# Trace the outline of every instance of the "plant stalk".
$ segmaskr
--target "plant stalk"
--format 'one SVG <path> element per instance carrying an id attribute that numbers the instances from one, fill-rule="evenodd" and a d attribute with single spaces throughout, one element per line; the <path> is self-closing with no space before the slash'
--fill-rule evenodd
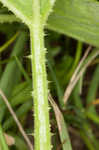
<path id="1" fill-rule="evenodd" d="M 47 80 L 46 73 L 45 58 L 45 54 L 46 50 L 44 47 L 44 28 L 40 14 L 40 1 L 38 0 L 33 0 L 33 23 L 34 24 L 30 25 L 30 31 L 31 49 L 31 55 L 32 71 L 33 85 L 34 91 L 32 92 L 34 105 L 34 115 L 35 119 L 34 121 L 35 127 L 34 131 L 35 143 L 35 150 L 51 150 L 50 137 L 50 131 L 49 120 L 48 101 L 48 93 Z"/>

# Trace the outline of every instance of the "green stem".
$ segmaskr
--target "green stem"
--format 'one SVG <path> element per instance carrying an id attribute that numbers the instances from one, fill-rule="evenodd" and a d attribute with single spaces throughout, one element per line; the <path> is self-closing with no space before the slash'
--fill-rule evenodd
<path id="1" fill-rule="evenodd" d="M 32 73 L 34 92 L 33 91 L 34 102 L 34 113 L 35 121 L 34 120 L 35 127 L 35 135 L 34 133 L 35 139 L 35 150 L 49 150 L 51 149 L 50 138 L 50 133 L 49 120 L 48 103 L 48 91 L 46 75 L 45 58 L 44 38 L 43 27 L 42 22 L 41 24 L 42 19 L 40 15 L 40 1 L 38 0 L 33 0 L 33 23 L 34 24 L 30 25 L 30 29 L 31 47 L 31 51 Z"/>

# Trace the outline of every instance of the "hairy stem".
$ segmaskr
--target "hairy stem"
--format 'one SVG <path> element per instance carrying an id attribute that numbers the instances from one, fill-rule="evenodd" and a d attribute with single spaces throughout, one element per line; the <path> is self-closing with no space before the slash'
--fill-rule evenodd
<path id="1" fill-rule="evenodd" d="M 49 121 L 48 104 L 48 92 L 46 75 L 45 58 L 45 51 L 46 51 L 44 47 L 44 35 L 43 26 L 41 20 L 42 20 L 40 14 L 40 4 L 39 0 L 33 0 L 33 23 L 30 27 L 30 31 L 31 47 L 31 55 L 32 69 L 33 85 L 34 89 L 33 93 L 34 101 L 34 108 L 35 126 L 35 134 L 34 132 L 35 140 L 35 150 L 49 150 L 51 149 L 50 138 L 50 132 Z"/>

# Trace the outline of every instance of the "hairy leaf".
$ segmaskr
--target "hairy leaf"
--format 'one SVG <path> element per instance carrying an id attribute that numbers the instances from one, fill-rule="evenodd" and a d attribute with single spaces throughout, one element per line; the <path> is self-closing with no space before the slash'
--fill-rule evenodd
<path id="1" fill-rule="evenodd" d="M 99 10 L 99 2 L 97 2 L 93 0 L 61 0 L 61 3 L 60 0 L 57 0 L 55 5 L 54 10 L 50 17 L 49 18 L 47 26 L 48 28 L 67 35 L 73 37 L 77 39 L 91 44 L 97 46 L 99 46 Z"/>
<path id="2" fill-rule="evenodd" d="M 7 7 L 17 16 L 25 23 L 29 25 L 32 24 L 33 17 L 32 0 L 23 0 L 25 1 L 21 0 L 15 0 L 17 1 L 13 0 L 0 0 L 4 5 L 5 6 Z M 47 17 L 48 17 L 49 13 L 50 12 L 53 5 L 55 1 L 56 0 L 40 0 L 40 4 L 41 8 L 40 7 L 42 17 L 44 20 L 44 22 Z"/>
<path id="3" fill-rule="evenodd" d="M 99 35 L 99 29 L 98 31 L 99 25 L 99 2 L 98 2 L 94 0 L 61 0 L 57 0 L 54 7 L 53 12 L 49 17 L 47 27 L 48 28 L 67 35 L 77 39 L 91 44 L 97 46 L 99 46 L 99 41 L 98 43 Z M 0 1 L 12 11 L 24 22 L 29 25 L 30 23 L 31 25 L 32 15 L 32 0 L 23 0 L 25 1 L 16 0 L 16 4 L 14 0 L 0 0 Z M 51 10 L 52 7 L 54 3 L 54 0 L 50 0 L 48 1 L 46 0 L 42 0 L 41 3 L 41 14 L 43 19 L 45 20 Z"/>
<path id="4" fill-rule="evenodd" d="M 41 12 L 42 18 L 45 22 L 48 16 L 52 10 L 52 8 L 56 0 L 41 0 Z"/>

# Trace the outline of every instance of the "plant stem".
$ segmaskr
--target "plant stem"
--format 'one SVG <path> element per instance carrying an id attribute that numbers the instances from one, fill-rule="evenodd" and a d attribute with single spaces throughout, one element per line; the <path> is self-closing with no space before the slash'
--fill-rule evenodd
<path id="1" fill-rule="evenodd" d="M 32 73 L 34 92 L 33 91 L 34 102 L 34 112 L 35 122 L 34 120 L 35 128 L 35 135 L 34 133 L 35 139 L 35 150 L 49 150 L 51 149 L 50 138 L 50 132 L 49 121 L 48 104 L 48 91 L 46 75 L 45 59 L 45 55 L 44 40 L 43 26 L 41 22 L 40 9 L 40 1 L 38 0 L 33 0 L 33 23 L 34 24 L 30 25 L 30 29 L 31 47 L 31 51 Z"/>

